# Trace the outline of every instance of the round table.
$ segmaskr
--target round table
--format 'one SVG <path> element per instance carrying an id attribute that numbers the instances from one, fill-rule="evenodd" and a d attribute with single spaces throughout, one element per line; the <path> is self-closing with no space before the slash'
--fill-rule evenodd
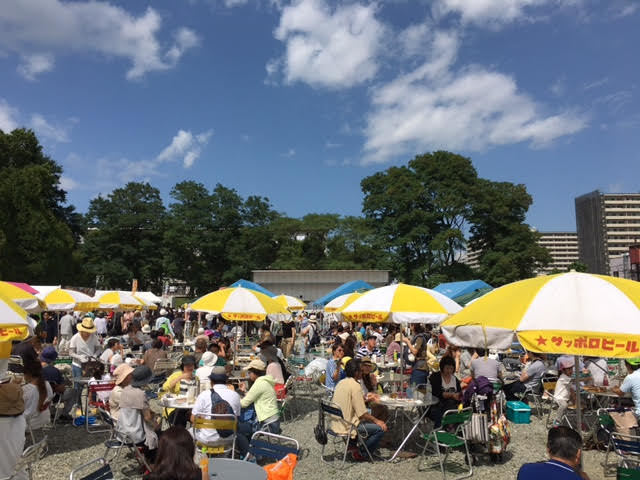
<path id="1" fill-rule="evenodd" d="M 267 480 L 267 474 L 263 468 L 253 463 L 245 461 L 225 458 L 210 458 L 208 470 L 210 479 L 223 480 Z"/>

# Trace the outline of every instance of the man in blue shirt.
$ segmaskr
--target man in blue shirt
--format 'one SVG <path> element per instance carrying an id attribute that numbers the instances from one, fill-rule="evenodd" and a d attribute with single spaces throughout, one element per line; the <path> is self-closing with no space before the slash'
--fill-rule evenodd
<path id="1" fill-rule="evenodd" d="M 541 479 L 550 480 L 588 480 L 589 478 L 585 472 L 581 470 L 582 439 L 576 431 L 566 426 L 559 426 L 549 430 L 547 442 L 547 449 L 549 457 L 549 461 L 523 464 L 518 473 L 517 480 L 537 480 Z"/>
<path id="2" fill-rule="evenodd" d="M 624 378 L 622 385 L 619 387 L 613 387 L 614 392 L 621 396 L 630 392 L 635 406 L 634 412 L 636 417 L 640 419 L 640 357 L 633 358 L 625 359 L 625 365 L 629 374 Z"/>

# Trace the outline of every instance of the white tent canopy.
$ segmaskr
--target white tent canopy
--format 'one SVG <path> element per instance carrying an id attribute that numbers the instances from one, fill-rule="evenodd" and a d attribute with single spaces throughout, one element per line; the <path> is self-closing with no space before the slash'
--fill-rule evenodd
<path id="1" fill-rule="evenodd" d="M 135 293 L 135 296 L 140 298 L 146 302 L 149 303 L 160 303 L 162 302 L 162 298 L 156 295 L 149 291 L 140 291 Z"/>

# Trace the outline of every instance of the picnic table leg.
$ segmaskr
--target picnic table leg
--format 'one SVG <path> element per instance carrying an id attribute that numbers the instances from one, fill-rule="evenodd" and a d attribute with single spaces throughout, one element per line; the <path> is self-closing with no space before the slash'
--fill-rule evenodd
<path id="1" fill-rule="evenodd" d="M 402 450 L 404 446 L 426 416 L 431 406 L 427 406 L 422 414 L 415 423 L 412 428 L 409 432 L 405 437 L 400 445 L 391 458 L 388 459 L 389 462 L 393 461 Z"/>

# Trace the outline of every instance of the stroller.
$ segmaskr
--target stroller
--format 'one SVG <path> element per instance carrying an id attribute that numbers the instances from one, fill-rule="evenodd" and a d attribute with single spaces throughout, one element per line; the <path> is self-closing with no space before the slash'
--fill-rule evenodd
<path id="1" fill-rule="evenodd" d="M 473 410 L 471 422 L 467 425 L 465 434 L 475 452 L 489 455 L 491 462 L 501 462 L 510 440 L 510 432 L 509 423 L 504 414 L 504 408 L 506 404 L 506 399 L 503 391 L 494 389 L 494 385 L 484 377 L 476 377 L 465 391 L 464 398 L 465 406 L 471 406 Z M 476 456 L 472 453 L 472 460 L 476 463 Z"/>

